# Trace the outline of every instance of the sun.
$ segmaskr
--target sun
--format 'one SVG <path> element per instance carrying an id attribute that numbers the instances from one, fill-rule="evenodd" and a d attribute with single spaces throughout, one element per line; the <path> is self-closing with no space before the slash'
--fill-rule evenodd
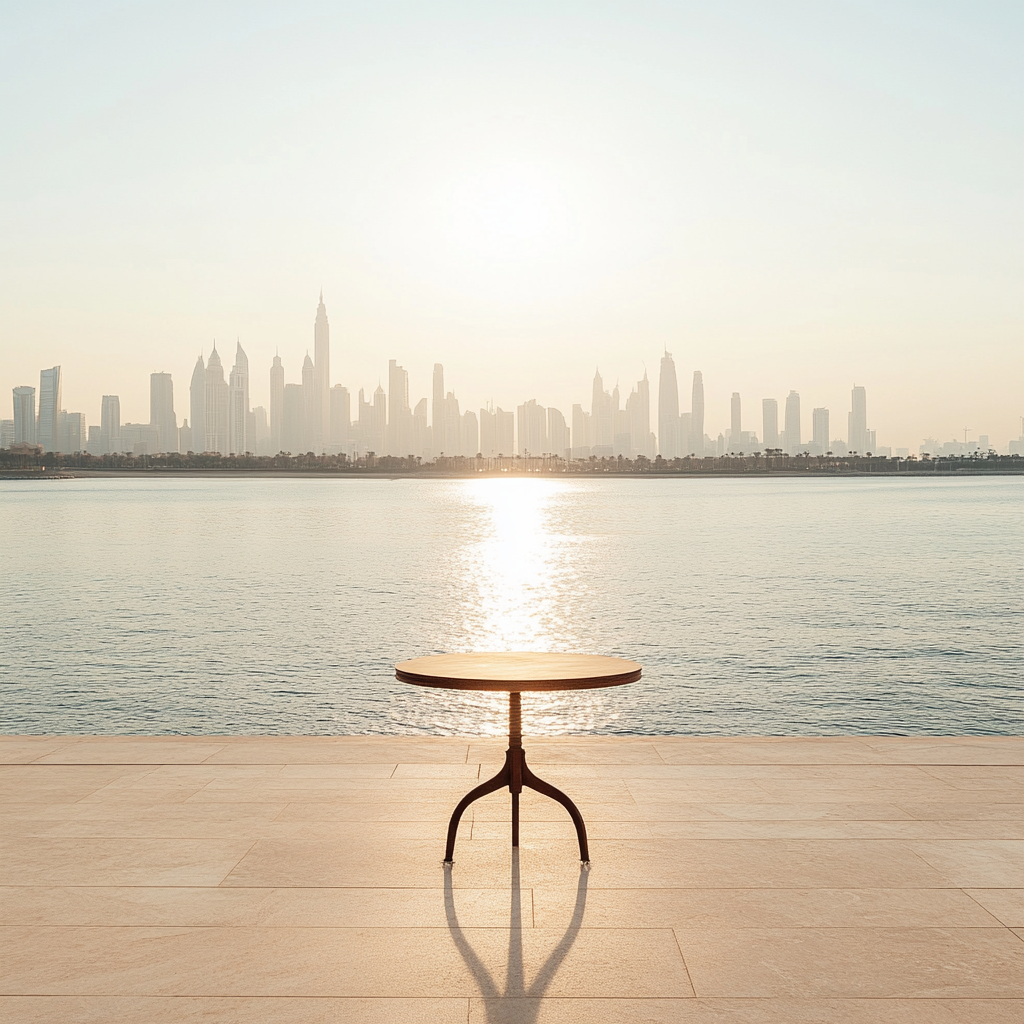
<path id="1" fill-rule="evenodd" d="M 549 258 L 566 245 L 569 235 L 569 205 L 556 178 L 536 165 L 510 163 L 480 168 L 462 178 L 452 192 L 450 229 L 453 242 L 473 256 L 494 261 L 514 263 Z"/>

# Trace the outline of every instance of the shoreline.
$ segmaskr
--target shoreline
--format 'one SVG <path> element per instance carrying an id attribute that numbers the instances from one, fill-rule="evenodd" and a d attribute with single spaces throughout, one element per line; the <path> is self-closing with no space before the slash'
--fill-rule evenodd
<path id="1" fill-rule="evenodd" d="M 151 479 L 182 478 L 186 479 L 217 478 L 256 479 L 260 478 L 325 479 L 447 480 L 454 479 L 674 479 L 792 479 L 887 478 L 912 479 L 1024 476 L 1024 465 L 1019 467 L 990 469 L 973 467 L 933 469 L 866 470 L 822 469 L 795 470 L 701 471 L 652 470 L 640 472 L 604 471 L 526 471 L 517 472 L 495 471 L 402 471 L 367 469 L 332 470 L 184 469 L 159 468 L 107 469 L 62 469 L 50 472 L 0 472 L 0 481 L 93 479 L 138 477 Z"/>

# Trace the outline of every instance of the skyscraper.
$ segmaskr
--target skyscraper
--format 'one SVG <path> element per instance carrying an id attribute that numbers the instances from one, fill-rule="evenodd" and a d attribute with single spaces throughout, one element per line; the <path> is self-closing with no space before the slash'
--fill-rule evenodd
<path id="1" fill-rule="evenodd" d="M 739 392 L 733 392 L 731 400 L 731 426 L 729 447 L 731 451 L 740 451 L 742 446 L 741 435 L 742 430 L 741 421 L 741 398 Z"/>
<path id="2" fill-rule="evenodd" d="M 778 404 L 776 399 L 766 398 L 762 400 L 763 426 L 763 444 L 766 449 L 779 447 L 778 417 Z"/>
<path id="3" fill-rule="evenodd" d="M 339 451 L 345 446 L 349 439 L 351 422 L 350 394 L 347 388 L 339 384 L 330 389 L 330 402 L 331 422 L 330 445 Z"/>
<path id="4" fill-rule="evenodd" d="M 393 359 L 389 363 L 389 391 L 388 400 L 389 416 L 385 447 L 385 454 L 397 456 L 406 456 L 412 452 L 412 418 L 409 400 L 409 391 L 408 372 Z"/>
<path id="5" fill-rule="evenodd" d="M 206 441 L 204 451 L 213 453 L 228 454 L 229 404 L 229 389 L 224 374 L 222 362 L 214 344 L 205 372 L 205 395 L 204 418 Z"/>
<path id="6" fill-rule="evenodd" d="M 801 428 L 800 397 L 796 391 L 791 390 L 786 401 L 783 446 L 787 454 L 793 455 L 799 452 L 801 445 Z"/>
<path id="7" fill-rule="evenodd" d="M 476 414 L 470 410 L 466 410 L 461 419 L 461 446 L 462 454 L 469 458 L 475 457 L 480 451 L 479 427 Z"/>
<path id="8" fill-rule="evenodd" d="M 314 363 L 307 350 L 302 368 L 303 408 L 303 434 L 300 449 L 301 453 L 312 451 L 316 454 L 321 453 L 316 444 L 316 436 L 322 407 L 318 387 L 318 380 Z"/>
<path id="9" fill-rule="evenodd" d="M 704 425 L 705 413 L 703 380 L 701 371 L 695 371 L 693 376 L 690 433 L 689 443 L 687 451 L 694 454 L 699 458 L 704 458 Z"/>
<path id="10" fill-rule="evenodd" d="M 654 451 L 653 436 L 650 429 L 650 396 L 648 376 L 645 370 L 643 378 L 638 382 L 626 401 L 626 412 L 628 420 L 632 455 L 642 455 L 654 459 Z"/>
<path id="11" fill-rule="evenodd" d="M 822 407 L 812 409 L 812 442 L 817 449 L 815 454 L 822 455 L 828 452 L 830 448 L 829 431 L 829 409 Z"/>
<path id="12" fill-rule="evenodd" d="M 281 437 L 279 450 L 294 455 L 302 454 L 307 450 L 304 444 L 305 422 L 305 390 L 301 384 L 286 384 L 283 389 L 281 423 Z"/>
<path id="13" fill-rule="evenodd" d="M 868 432 L 866 410 L 866 388 L 854 385 L 851 394 L 851 411 L 848 417 L 848 447 L 850 451 L 865 454 L 869 448 Z"/>
<path id="14" fill-rule="evenodd" d="M 44 452 L 56 452 L 58 445 L 58 423 L 62 400 L 61 387 L 61 366 L 54 366 L 53 368 L 41 370 L 40 377 L 38 419 L 36 433 L 37 443 L 42 446 Z"/>
<path id="15" fill-rule="evenodd" d="M 595 371 L 592 392 L 591 427 L 593 432 L 592 453 L 600 457 L 612 455 L 614 442 L 614 417 L 615 405 L 612 395 L 603 389 L 603 382 L 599 371 Z M 523 441 L 520 436 L 520 446 L 522 449 Z"/>
<path id="16" fill-rule="evenodd" d="M 659 380 L 659 408 L 658 412 L 659 432 L 658 441 L 660 453 L 664 459 L 674 459 L 679 453 L 679 407 L 678 388 L 675 365 L 671 355 L 666 349 L 661 361 Z"/>
<path id="17" fill-rule="evenodd" d="M 312 413 L 312 450 L 318 454 L 322 453 L 330 435 L 330 354 L 329 325 L 321 289 L 320 297 L 314 326 L 315 390 Z"/>
<path id="18" fill-rule="evenodd" d="M 121 422 L 119 400 L 119 395 L 103 395 L 101 404 L 100 443 L 103 455 L 121 451 Z"/>
<path id="19" fill-rule="evenodd" d="M 372 451 L 379 455 L 383 454 L 387 419 L 387 395 L 379 383 L 373 394 L 372 406 L 370 410 L 370 434 L 367 443 L 367 450 Z M 458 424 L 456 424 L 456 432 L 458 429 Z"/>
<path id="20" fill-rule="evenodd" d="M 443 365 L 437 362 L 433 367 L 432 390 L 431 423 L 432 441 L 432 454 L 436 457 L 444 451 L 444 441 L 445 435 L 444 422 L 445 400 Z"/>
<path id="21" fill-rule="evenodd" d="M 247 430 L 249 414 L 249 371 L 247 357 L 240 345 L 240 342 L 236 342 L 236 360 L 229 377 L 229 419 L 228 430 L 229 452 L 235 454 L 243 454 L 255 447 L 247 437 Z"/>
<path id="22" fill-rule="evenodd" d="M 283 366 L 279 355 L 275 354 L 270 372 L 270 445 L 273 455 L 283 450 L 284 394 L 285 387 Z"/>
<path id="23" fill-rule="evenodd" d="M 519 450 L 520 455 L 538 456 L 549 452 L 546 409 L 533 399 L 517 407 Z"/>
<path id="24" fill-rule="evenodd" d="M 173 385 L 170 373 L 151 373 L 150 410 L 150 424 L 158 430 L 158 447 L 160 452 L 178 452 L 177 422 L 173 402 Z"/>
<path id="25" fill-rule="evenodd" d="M 14 443 L 21 444 L 35 444 L 37 427 L 35 403 L 36 389 L 31 386 L 17 386 L 13 390 Z"/>
<path id="26" fill-rule="evenodd" d="M 205 418 L 206 400 L 206 372 L 202 355 L 198 359 L 190 381 L 190 416 L 193 451 L 197 453 L 202 453 L 208 450 L 206 446 L 206 422 Z"/>
<path id="27" fill-rule="evenodd" d="M 548 444 L 551 454 L 567 459 L 571 457 L 571 444 L 570 431 L 563 414 L 557 409 L 553 407 L 547 407 L 547 424 Z"/>

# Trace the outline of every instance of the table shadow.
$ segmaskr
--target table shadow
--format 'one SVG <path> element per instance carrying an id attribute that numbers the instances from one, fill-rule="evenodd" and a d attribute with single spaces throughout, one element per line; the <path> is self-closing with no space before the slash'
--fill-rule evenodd
<path id="1" fill-rule="evenodd" d="M 516 1024 L 534 1024 L 539 1013 L 540 1001 L 572 946 L 582 925 L 586 905 L 589 865 L 581 865 L 575 904 L 571 921 L 563 936 L 544 962 L 528 987 L 525 981 L 522 941 L 522 915 L 519 858 L 519 851 L 513 848 L 511 867 L 511 910 L 509 932 L 508 959 L 506 967 L 504 991 L 500 990 L 490 971 L 473 948 L 458 922 L 454 899 L 451 864 L 444 864 L 444 895 L 446 919 L 453 942 L 474 979 L 483 998 L 488 1021 L 498 1021 L 493 1014 L 498 1008 L 494 1001 L 512 999 L 523 1000 L 517 1007 L 518 1012 L 514 1018 L 509 1017 L 507 1008 L 501 1011 L 501 1022 L 514 1020 Z"/>

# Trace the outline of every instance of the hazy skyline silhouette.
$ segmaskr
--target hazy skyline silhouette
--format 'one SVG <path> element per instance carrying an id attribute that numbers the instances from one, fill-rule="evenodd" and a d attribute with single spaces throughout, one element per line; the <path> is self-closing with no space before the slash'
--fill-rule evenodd
<path id="1" fill-rule="evenodd" d="M 874 427 L 888 445 L 915 447 L 923 437 L 1018 437 L 1024 374 L 1020 201 L 1022 10 L 1009 4 L 864 4 L 842 9 L 806 5 L 553 5 L 377 4 L 344 8 L 297 2 L 289 6 L 113 8 L 76 4 L 7 8 L 0 17 L 4 206 L 0 212 L 0 392 L 37 381 L 40 367 L 64 366 L 64 404 L 98 423 L 100 395 L 119 394 L 125 422 L 148 418 L 148 374 L 168 371 L 183 390 L 200 349 L 245 347 L 252 367 L 252 404 L 269 405 L 267 368 L 278 349 L 292 381 L 313 342 L 309 310 L 322 284 L 332 314 L 332 380 L 372 392 L 392 358 L 407 369 L 416 394 L 429 394 L 433 363 L 443 363 L 466 408 L 513 407 L 531 397 L 565 412 L 587 399 L 593 369 L 626 390 L 647 371 L 653 382 L 662 350 L 674 352 L 682 391 L 694 368 L 704 371 L 708 432 L 728 425 L 733 391 L 748 403 L 798 390 L 806 403 L 844 414 L 853 382 L 869 386 Z"/>

